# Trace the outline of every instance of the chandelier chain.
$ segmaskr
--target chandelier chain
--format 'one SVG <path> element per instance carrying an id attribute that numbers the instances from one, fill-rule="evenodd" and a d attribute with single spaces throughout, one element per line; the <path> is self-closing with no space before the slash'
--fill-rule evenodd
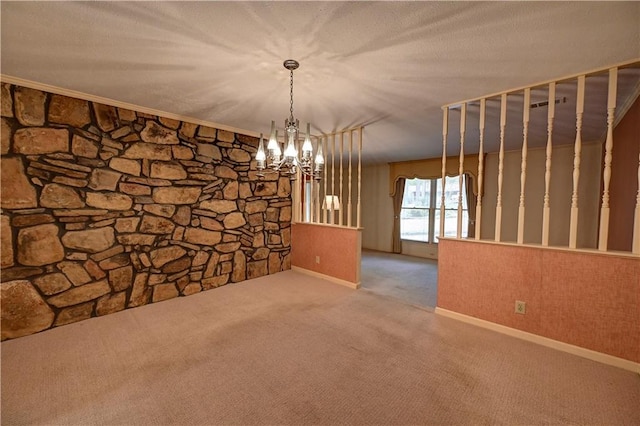
<path id="1" fill-rule="evenodd" d="M 290 70 L 290 120 L 292 124 L 293 122 L 293 75 L 293 70 Z"/>

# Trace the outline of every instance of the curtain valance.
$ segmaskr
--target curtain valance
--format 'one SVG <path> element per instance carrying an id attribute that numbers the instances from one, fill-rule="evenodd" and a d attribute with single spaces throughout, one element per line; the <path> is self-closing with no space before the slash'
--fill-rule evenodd
<path id="1" fill-rule="evenodd" d="M 442 157 L 437 158 L 388 163 L 390 167 L 389 185 L 391 197 L 395 194 L 396 186 L 396 182 L 399 178 L 414 179 L 412 178 L 429 179 L 442 178 Z M 478 155 L 470 155 L 464 157 L 464 161 L 463 168 L 464 172 L 472 176 L 473 192 L 476 196 L 478 191 L 477 185 Z M 446 176 L 457 176 L 459 173 L 459 156 L 446 157 Z"/>

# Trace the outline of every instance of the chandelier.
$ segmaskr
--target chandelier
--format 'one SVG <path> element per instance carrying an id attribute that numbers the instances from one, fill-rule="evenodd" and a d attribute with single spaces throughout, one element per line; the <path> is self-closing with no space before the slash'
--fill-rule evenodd
<path id="1" fill-rule="evenodd" d="M 324 159 L 322 151 L 322 144 L 319 140 L 317 152 L 314 159 L 310 131 L 310 124 L 307 123 L 306 132 L 302 146 L 302 157 L 298 155 L 298 144 L 300 135 L 299 122 L 293 115 L 293 71 L 299 67 L 299 62 L 289 59 L 284 61 L 283 66 L 290 71 L 290 116 L 285 119 L 285 132 L 284 141 L 286 145 L 283 154 L 278 137 L 278 132 L 275 126 L 275 121 L 271 121 L 271 131 L 266 152 L 264 146 L 263 134 L 260 134 L 260 143 L 255 157 L 260 178 L 264 176 L 263 171 L 268 170 L 274 172 L 284 171 L 290 175 L 291 179 L 295 179 L 298 169 L 306 176 L 312 177 L 316 180 L 320 180 L 324 163 Z"/>

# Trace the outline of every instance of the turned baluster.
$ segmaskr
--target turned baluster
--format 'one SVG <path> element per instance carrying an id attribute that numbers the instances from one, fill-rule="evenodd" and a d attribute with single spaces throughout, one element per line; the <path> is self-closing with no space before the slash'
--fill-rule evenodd
<path id="1" fill-rule="evenodd" d="M 556 82 L 549 83 L 548 108 L 547 131 L 546 158 L 545 165 L 545 190 L 543 202 L 542 240 L 542 246 L 548 246 L 549 242 L 550 216 L 550 183 L 551 179 L 552 139 L 555 111 L 555 98 Z"/>
<path id="2" fill-rule="evenodd" d="M 439 235 L 441 238 L 444 237 L 445 231 L 445 195 L 446 173 L 446 151 L 448 128 L 448 120 L 449 108 L 445 107 L 443 110 L 443 136 L 442 159 L 442 174 L 441 185 L 442 183 L 441 191 L 440 222 L 440 230 Z"/>
<path id="3" fill-rule="evenodd" d="M 481 223 L 482 215 L 483 178 L 484 168 L 484 141 L 485 121 L 486 99 L 480 99 L 479 137 L 478 171 L 478 190 L 476 206 L 475 229 L 475 239 L 480 240 Z"/>
<path id="4" fill-rule="evenodd" d="M 577 84 L 576 121 L 576 135 L 574 147 L 573 188 L 571 206 L 569 245 L 570 248 L 577 248 L 578 209 L 578 189 L 580 173 L 581 152 L 582 146 L 581 135 L 583 114 L 584 110 L 585 76 L 579 76 Z"/>
<path id="5" fill-rule="evenodd" d="M 519 200 L 518 220 L 517 237 L 517 243 L 522 245 L 524 237 L 525 211 L 525 190 L 527 166 L 528 142 L 528 133 L 530 110 L 530 106 L 531 88 L 524 89 L 523 120 L 523 140 L 521 156 L 521 171 L 520 184 L 521 188 Z"/>
<path id="6" fill-rule="evenodd" d="M 607 251 L 609 226 L 610 209 L 609 200 L 610 198 L 609 189 L 611 177 L 612 152 L 613 148 L 613 130 L 614 126 L 617 91 L 617 68 L 611 68 L 609 71 L 608 102 L 607 107 L 607 135 L 605 145 L 604 167 L 603 174 L 603 191 L 600 215 L 599 238 L 598 249 L 602 251 Z"/>
<path id="7" fill-rule="evenodd" d="M 501 241 L 502 208 L 502 192 L 503 180 L 504 158 L 504 147 L 506 124 L 507 98 L 507 94 L 502 94 L 501 97 L 500 130 L 500 142 L 498 168 L 498 185 L 496 209 L 495 236 L 495 241 Z"/>

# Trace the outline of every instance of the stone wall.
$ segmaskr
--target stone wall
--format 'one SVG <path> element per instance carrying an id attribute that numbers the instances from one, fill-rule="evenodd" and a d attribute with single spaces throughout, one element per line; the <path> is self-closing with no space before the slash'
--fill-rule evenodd
<path id="1" fill-rule="evenodd" d="M 2 339 L 15 338 L 95 316 L 99 316 L 285 270 L 290 268 L 291 202 L 289 178 L 274 174 L 259 180 L 252 158 L 258 144 L 254 137 L 3 83 L 1 99 L 2 130 L 1 147 L 1 317 Z"/>

